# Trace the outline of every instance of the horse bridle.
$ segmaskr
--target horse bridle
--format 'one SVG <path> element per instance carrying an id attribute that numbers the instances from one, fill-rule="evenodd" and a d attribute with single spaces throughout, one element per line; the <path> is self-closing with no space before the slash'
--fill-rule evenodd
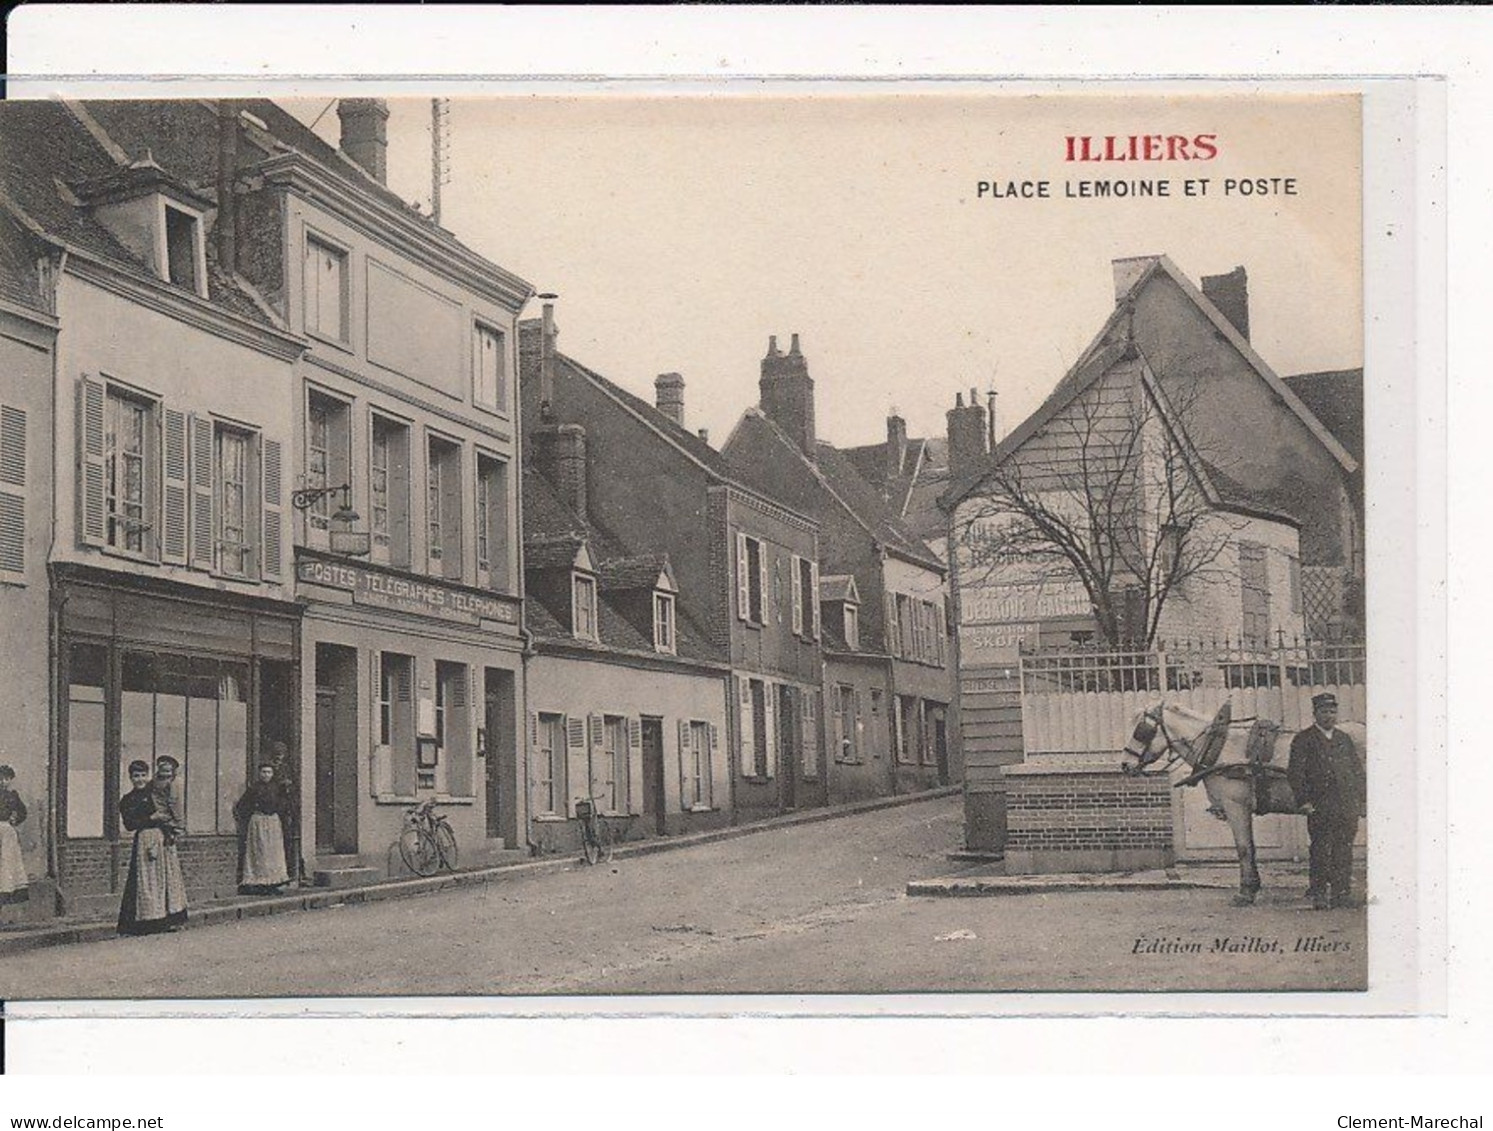
<path id="1" fill-rule="evenodd" d="M 1142 712 L 1142 720 L 1135 728 L 1130 739 L 1123 749 L 1123 753 L 1137 760 L 1134 766 L 1127 762 L 1122 762 L 1120 771 L 1127 776 L 1141 773 L 1145 768 L 1155 763 L 1161 756 L 1162 750 L 1169 755 L 1161 768 L 1168 769 L 1185 756 L 1178 751 L 1178 743 L 1166 728 L 1163 706 L 1155 709 L 1147 709 Z M 1164 747 L 1155 754 L 1149 754 L 1151 743 L 1159 732 L 1164 741 Z M 1132 747 L 1132 743 L 1141 743 L 1141 749 L 1137 750 Z"/>

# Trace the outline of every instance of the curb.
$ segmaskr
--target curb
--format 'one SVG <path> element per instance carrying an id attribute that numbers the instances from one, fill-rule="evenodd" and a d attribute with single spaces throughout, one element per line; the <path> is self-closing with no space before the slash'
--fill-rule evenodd
<path id="1" fill-rule="evenodd" d="M 195 929 L 266 916 L 399 899 L 518 878 L 557 873 L 584 867 L 574 856 L 567 855 L 421 878 L 382 881 L 361 887 L 333 890 L 309 889 L 290 894 L 203 908 L 190 913 L 184 929 Z M 614 859 L 649 855 L 933 800 L 962 793 L 961 784 L 936 789 L 787 814 L 752 823 L 674 837 L 664 837 L 616 846 Z M 116 923 L 112 920 L 0 934 L 0 956 L 55 946 L 96 942 L 117 937 Z"/>
<path id="2" fill-rule="evenodd" d="M 1226 890 L 1234 888 L 1236 883 L 1202 879 L 1192 879 L 1168 876 L 1122 876 L 1066 874 L 1049 876 L 993 877 L 960 877 L 909 882 L 906 888 L 907 896 L 951 897 L 1007 896 L 1082 891 L 1115 891 L 1124 892 L 1197 889 Z"/>

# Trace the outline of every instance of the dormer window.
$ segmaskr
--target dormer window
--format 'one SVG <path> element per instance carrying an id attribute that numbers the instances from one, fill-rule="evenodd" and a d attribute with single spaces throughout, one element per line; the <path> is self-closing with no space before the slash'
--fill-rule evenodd
<path id="1" fill-rule="evenodd" d="M 169 205 L 164 205 L 165 217 L 165 242 L 167 277 L 170 282 L 199 294 L 203 292 L 199 267 L 199 257 L 202 253 L 200 222 L 197 217 Z"/>
<path id="2" fill-rule="evenodd" d="M 599 642 L 597 615 L 597 587 L 595 578 L 577 573 L 572 575 L 572 631 L 576 638 L 593 642 Z"/>
<path id="3" fill-rule="evenodd" d="M 859 638 L 858 623 L 859 613 L 858 606 L 848 602 L 844 607 L 844 617 L 843 626 L 846 643 L 851 651 L 859 651 Z"/>
<path id="4" fill-rule="evenodd" d="M 654 649 L 661 653 L 676 654 L 675 598 L 670 594 L 655 591 L 653 599 Z"/>

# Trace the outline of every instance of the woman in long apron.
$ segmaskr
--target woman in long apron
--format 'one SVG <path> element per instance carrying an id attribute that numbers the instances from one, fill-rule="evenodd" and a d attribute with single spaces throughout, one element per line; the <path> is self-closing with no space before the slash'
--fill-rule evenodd
<path id="1" fill-rule="evenodd" d="M 240 891 L 249 894 L 272 894 L 290 882 L 286 860 L 284 831 L 281 819 L 281 791 L 275 780 L 275 765 L 267 761 L 259 766 L 257 780 L 251 783 L 234 807 L 234 813 L 242 832 L 242 867 Z"/>
<path id="2" fill-rule="evenodd" d="M 29 883 L 17 829 L 27 818 L 27 808 L 13 788 L 15 772 L 10 765 L 0 765 L 0 905 L 23 902 L 29 899 Z"/>
<path id="3" fill-rule="evenodd" d="M 187 917 L 186 891 L 175 840 L 183 831 L 171 797 L 171 787 L 177 766 L 175 759 L 163 758 L 158 761 L 156 778 L 153 783 L 148 763 L 133 761 L 128 768 L 133 789 L 118 802 L 123 827 L 134 834 L 132 853 L 118 921 L 120 934 L 148 934 L 179 929 Z"/>

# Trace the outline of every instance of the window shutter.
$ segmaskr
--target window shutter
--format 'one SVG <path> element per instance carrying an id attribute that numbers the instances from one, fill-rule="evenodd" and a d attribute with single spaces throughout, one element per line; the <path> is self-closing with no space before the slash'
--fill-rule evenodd
<path id="1" fill-rule="evenodd" d="M 441 755 L 447 760 L 446 777 L 447 792 L 451 797 L 468 798 L 473 797 L 474 763 L 475 756 L 470 698 L 468 694 L 469 670 L 464 664 L 453 670 L 447 685 L 446 712 L 444 731 L 445 745 Z"/>
<path id="2" fill-rule="evenodd" d="M 690 783 L 692 772 L 692 736 L 690 723 L 686 720 L 680 720 L 677 725 L 678 737 L 678 774 L 679 802 L 681 810 L 688 810 L 692 803 L 692 790 Z"/>
<path id="3" fill-rule="evenodd" d="M 768 546 L 765 542 L 759 542 L 759 578 L 761 597 L 761 619 L 760 623 L 764 626 L 772 622 L 774 616 L 773 609 L 773 595 L 770 585 L 770 568 Z"/>
<path id="4" fill-rule="evenodd" d="M 630 717 L 627 721 L 628 769 L 627 813 L 641 812 L 639 804 L 642 794 L 642 730 L 641 719 Z"/>
<path id="5" fill-rule="evenodd" d="M 0 405 L 0 574 L 24 575 L 26 530 L 25 513 L 27 411 L 18 407 Z"/>
<path id="6" fill-rule="evenodd" d="M 586 720 L 581 716 L 566 716 L 566 790 L 563 805 L 568 816 L 575 817 L 574 802 L 581 783 L 588 781 L 587 765 Z"/>
<path id="7" fill-rule="evenodd" d="M 804 598 L 801 560 L 798 555 L 792 555 L 791 560 L 792 584 L 792 630 L 795 635 L 802 635 L 804 630 Z"/>
<path id="8" fill-rule="evenodd" d="M 901 653 L 900 640 L 900 628 L 895 594 L 889 592 L 885 594 L 885 635 L 887 649 L 892 656 L 900 657 Z"/>
<path id="9" fill-rule="evenodd" d="M 803 765 L 806 776 L 813 776 L 817 775 L 819 738 L 818 709 L 818 692 L 811 690 L 803 696 Z"/>
<path id="10" fill-rule="evenodd" d="M 79 476 L 80 538 L 85 545 L 102 546 L 107 542 L 107 524 L 105 490 L 105 425 L 106 397 L 104 384 L 85 376 L 80 382 L 79 399 Z"/>
<path id="11" fill-rule="evenodd" d="M 401 661 L 394 666 L 390 762 L 395 795 L 406 797 L 416 795 L 417 784 L 412 677 L 412 659 L 401 656 Z"/>
<path id="12" fill-rule="evenodd" d="M 739 619 L 747 622 L 750 618 L 750 590 L 749 567 L 746 536 L 738 531 L 736 535 L 737 595 L 737 614 Z"/>
<path id="13" fill-rule="evenodd" d="M 261 548 L 261 573 L 264 580 L 277 581 L 282 578 L 283 560 L 282 527 L 282 482 L 283 476 L 282 445 L 278 440 L 264 439 L 262 443 L 263 455 L 261 466 L 263 507 L 262 511 L 263 533 Z"/>
<path id="14" fill-rule="evenodd" d="M 607 779 L 611 774 L 606 764 L 607 754 L 605 747 L 605 718 L 598 714 L 589 714 L 587 718 L 587 730 L 589 738 L 587 788 L 587 796 L 591 797 L 598 808 L 602 808 L 610 799 L 604 787 Z"/>
<path id="15" fill-rule="evenodd" d="M 188 558 L 188 489 L 187 416 L 179 410 L 163 407 L 161 415 L 163 488 L 163 517 L 160 547 L 161 560 L 168 564 L 186 565 Z"/>
<path id="16" fill-rule="evenodd" d="M 777 762 L 777 747 L 779 736 L 777 726 L 776 694 L 774 685 L 764 683 L 764 702 L 763 723 L 765 738 L 766 760 L 766 775 L 770 778 L 776 776 Z"/>
<path id="17" fill-rule="evenodd" d="M 191 490 L 190 520 L 191 527 L 190 563 L 193 568 L 210 571 L 215 567 L 216 523 L 214 513 L 215 498 L 213 465 L 214 449 L 212 420 L 193 415 L 189 419 L 191 450 L 190 468 Z"/>
<path id="18" fill-rule="evenodd" d="M 812 635 L 815 640 L 821 639 L 821 611 L 819 597 L 819 570 L 817 562 L 810 562 L 810 603 L 812 622 Z"/>
<path id="19" fill-rule="evenodd" d="M 740 695 L 739 728 L 740 750 L 740 771 L 743 776 L 755 776 L 755 724 L 750 680 L 744 677 L 739 679 Z"/>

